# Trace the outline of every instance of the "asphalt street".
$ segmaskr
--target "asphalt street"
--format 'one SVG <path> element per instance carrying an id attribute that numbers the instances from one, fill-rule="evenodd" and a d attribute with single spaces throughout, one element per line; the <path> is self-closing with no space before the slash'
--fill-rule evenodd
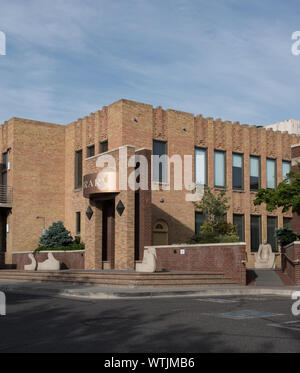
<path id="1" fill-rule="evenodd" d="M 209 352 L 300 352 L 300 316 L 296 317 L 291 313 L 292 300 L 286 297 L 258 296 L 201 298 L 197 297 L 185 297 L 150 299 L 85 300 L 56 297 L 41 295 L 36 296 L 21 294 L 12 291 L 7 293 L 7 309 L 6 316 L 0 316 L 0 352 L 89 352 L 124 353 L 141 352 L 147 353 L 180 352 L 192 352 L 196 353 Z"/>

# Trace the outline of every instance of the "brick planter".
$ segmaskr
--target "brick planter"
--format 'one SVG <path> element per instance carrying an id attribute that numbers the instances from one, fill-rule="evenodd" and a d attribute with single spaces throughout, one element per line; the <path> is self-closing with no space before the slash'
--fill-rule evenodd
<path id="1" fill-rule="evenodd" d="M 61 264 L 61 269 L 84 269 L 84 249 L 79 251 L 44 251 L 36 254 L 36 258 L 38 262 L 44 262 L 48 257 L 48 253 L 51 252 L 55 259 L 59 260 Z M 28 254 L 33 252 L 31 251 L 27 252 L 16 252 L 12 254 L 12 261 L 17 270 L 24 270 L 24 266 L 31 263 L 30 259 L 28 258 Z"/>
<path id="2" fill-rule="evenodd" d="M 185 244 L 181 245 L 157 246 L 156 248 L 157 260 L 157 270 L 160 271 L 164 270 L 171 271 L 186 271 L 209 272 L 221 272 L 232 279 L 235 282 L 242 285 L 246 285 L 246 243 L 227 243 L 225 244 L 207 244 L 189 245 Z"/>

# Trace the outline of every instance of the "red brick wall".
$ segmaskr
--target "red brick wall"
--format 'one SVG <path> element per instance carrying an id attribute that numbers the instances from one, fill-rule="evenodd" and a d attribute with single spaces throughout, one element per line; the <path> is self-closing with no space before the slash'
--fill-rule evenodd
<path id="1" fill-rule="evenodd" d="M 61 269 L 84 269 L 84 251 L 56 252 L 52 251 L 54 258 L 60 261 L 61 265 Z M 24 265 L 31 264 L 31 261 L 28 257 L 28 253 L 13 253 L 12 256 L 13 265 L 15 265 L 17 270 L 24 270 Z M 42 252 L 35 255 L 38 262 L 42 262 L 48 259 L 48 252 Z"/>
<path id="2" fill-rule="evenodd" d="M 282 264 L 282 269 L 284 273 L 286 273 L 295 285 L 300 285 L 300 262 L 299 264 L 295 263 L 295 261 L 300 260 L 300 242 L 293 242 L 295 243 L 289 245 L 284 248 L 283 247 Z"/>
<path id="3" fill-rule="evenodd" d="M 157 258 L 157 270 L 189 271 L 210 272 L 220 272 L 233 279 L 237 283 L 244 285 L 246 284 L 246 268 L 245 263 L 241 262 L 246 259 L 246 244 L 208 244 L 206 245 L 183 245 L 161 246 L 156 248 Z M 181 255 L 179 251 L 183 249 L 185 250 L 185 254 Z"/>

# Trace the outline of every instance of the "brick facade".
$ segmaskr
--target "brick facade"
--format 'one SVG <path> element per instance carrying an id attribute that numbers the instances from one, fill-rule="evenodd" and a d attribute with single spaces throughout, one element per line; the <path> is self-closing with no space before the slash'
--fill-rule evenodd
<path id="1" fill-rule="evenodd" d="M 266 161 L 268 157 L 276 159 L 277 171 L 277 184 L 282 180 L 281 160 L 291 161 L 291 146 L 299 142 L 299 137 L 263 128 L 198 116 L 192 114 L 168 109 L 154 108 L 150 105 L 122 99 L 98 111 L 65 126 L 13 118 L 0 127 L 0 146 L 3 153 L 9 148 L 8 157 L 11 167 L 7 174 L 7 185 L 12 186 L 14 191 L 13 204 L 7 219 L 8 228 L 6 248 L 6 263 L 10 264 L 12 260 L 11 255 L 13 251 L 28 251 L 36 248 L 43 227 L 42 220 L 37 220 L 36 216 L 45 217 L 47 228 L 53 221 L 62 220 L 74 237 L 76 233 L 76 212 L 81 212 L 81 240 L 86 243 L 85 267 L 89 269 L 100 268 L 134 269 L 135 209 L 136 197 L 134 191 L 121 191 L 114 197 L 114 208 L 121 199 L 126 207 L 122 216 L 114 213 L 113 222 L 108 223 L 109 229 L 115 229 L 114 253 L 105 263 L 102 259 L 102 201 L 84 197 L 82 188 L 75 189 L 74 179 L 75 169 L 74 155 L 76 150 L 83 150 L 83 176 L 95 172 L 95 160 L 99 151 L 99 142 L 108 140 L 108 152 L 123 146 L 128 147 L 128 156 L 137 154 L 144 149 L 151 151 L 154 139 L 167 142 L 168 155 L 190 155 L 194 158 L 194 147 L 207 148 L 208 165 L 207 170 L 208 186 L 214 188 L 214 150 L 226 150 L 226 173 L 227 195 L 231 204 L 227 216 L 229 222 L 233 222 L 233 214 L 243 214 L 245 218 L 245 238 L 248 254 L 250 254 L 250 214 L 262 216 L 262 239 L 267 237 L 267 216 L 278 216 L 278 227 L 283 226 L 283 217 L 292 217 L 290 213 L 282 214 L 279 210 L 269 214 L 263 206 L 253 206 L 255 193 L 250 192 L 249 179 L 249 169 L 250 155 L 261 156 L 261 187 L 266 188 Z M 140 212 L 143 212 L 140 223 L 139 244 L 141 248 L 151 241 L 153 224 L 160 219 L 168 224 L 168 244 L 185 243 L 195 233 L 195 210 L 193 204 L 185 200 L 186 191 L 169 190 L 165 191 L 160 189 L 149 194 L 140 193 Z M 240 191 L 232 191 L 232 152 L 242 153 L 244 157 L 244 189 Z M 86 148 L 91 145 L 95 145 L 95 157 L 87 159 Z M 88 206 L 92 207 L 94 213 L 90 221 L 85 215 Z M 253 267 L 253 255 L 248 255 L 248 266 Z M 174 176 L 171 168 L 171 185 Z"/>
<path id="2" fill-rule="evenodd" d="M 294 285 L 300 285 L 300 242 L 295 242 L 283 248 L 282 263 L 282 269 L 285 274 L 287 274 L 290 279 Z"/>
<path id="3" fill-rule="evenodd" d="M 300 144 L 295 144 L 297 145 L 292 146 L 291 150 L 292 164 L 292 169 L 296 171 L 299 171 L 298 167 L 298 163 L 300 163 Z M 300 218 L 299 214 L 295 213 L 293 215 L 292 227 L 294 232 L 300 234 Z"/>

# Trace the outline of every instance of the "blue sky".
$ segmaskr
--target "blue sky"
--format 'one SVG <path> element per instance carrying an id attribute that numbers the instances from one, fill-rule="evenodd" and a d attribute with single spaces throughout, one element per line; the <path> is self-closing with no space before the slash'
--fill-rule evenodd
<path id="1" fill-rule="evenodd" d="M 250 124 L 263 125 L 291 118 L 300 119 L 300 57 L 291 54 L 291 34 L 300 28 L 300 2 L 295 0 L 125 0 L 0 0 L 0 30 L 7 34 L 7 56 L 0 56 L 0 123 L 14 116 L 65 124 L 69 123 L 121 98 L 126 98 L 159 106 Z"/>

